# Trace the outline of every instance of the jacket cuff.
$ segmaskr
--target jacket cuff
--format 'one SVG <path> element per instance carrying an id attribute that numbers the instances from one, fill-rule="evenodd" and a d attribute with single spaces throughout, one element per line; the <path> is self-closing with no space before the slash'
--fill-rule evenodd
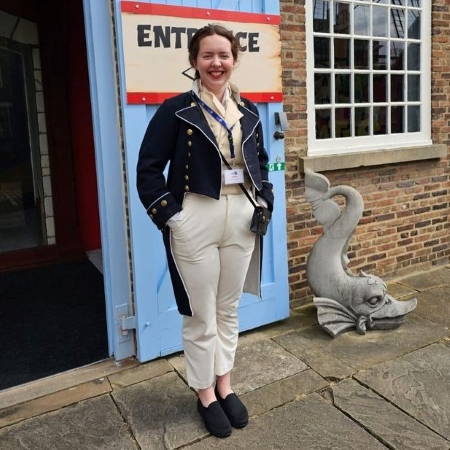
<path id="1" fill-rule="evenodd" d="M 165 226 L 167 221 L 175 214 L 181 211 L 182 207 L 176 202 L 172 194 L 168 192 L 159 198 L 150 205 L 147 210 L 148 215 L 157 227 L 158 229 L 162 230 Z"/>
<path id="2" fill-rule="evenodd" d="M 262 197 L 267 203 L 268 204 L 268 208 L 271 212 L 273 211 L 274 199 L 273 187 L 272 183 L 271 183 L 267 181 L 263 181 L 263 186 L 261 190 L 257 192 L 257 195 Z"/>

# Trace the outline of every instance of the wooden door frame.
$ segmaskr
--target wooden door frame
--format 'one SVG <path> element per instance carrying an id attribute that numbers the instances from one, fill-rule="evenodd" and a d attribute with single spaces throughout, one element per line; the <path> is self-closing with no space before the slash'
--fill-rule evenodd
<path id="1" fill-rule="evenodd" d="M 56 0 L 47 0 L 43 2 L 31 0 L 13 5 L 7 0 L 0 0 L 0 9 L 14 15 L 27 18 L 38 25 L 47 131 L 55 226 L 56 244 L 46 246 L 2 253 L 0 260 L 0 271 L 13 270 L 81 257 L 84 253 L 77 214 L 73 148 L 71 140 L 71 133 L 67 86 L 68 86 L 67 60 L 70 56 L 67 52 L 67 21 L 71 19 L 68 14 L 67 2 Z"/>

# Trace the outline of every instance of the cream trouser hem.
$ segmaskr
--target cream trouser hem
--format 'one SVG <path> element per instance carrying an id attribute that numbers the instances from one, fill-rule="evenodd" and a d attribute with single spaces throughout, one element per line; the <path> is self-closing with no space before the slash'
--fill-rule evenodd
<path id="1" fill-rule="evenodd" d="M 254 208 L 245 195 L 224 195 L 218 200 L 193 194 L 187 194 L 183 203 L 182 219 L 171 225 L 171 243 L 173 256 L 190 299 L 193 316 L 183 316 L 183 338 L 188 385 L 195 389 L 209 388 L 214 382 L 217 375 L 224 375 L 233 368 L 238 339 L 239 326 L 238 317 L 238 306 L 255 243 L 256 237 L 249 229 Z"/>

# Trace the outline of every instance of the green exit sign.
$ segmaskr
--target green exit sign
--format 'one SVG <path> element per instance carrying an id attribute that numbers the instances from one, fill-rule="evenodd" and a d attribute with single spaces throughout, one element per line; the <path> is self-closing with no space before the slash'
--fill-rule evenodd
<path id="1" fill-rule="evenodd" d="M 275 163 L 270 162 L 266 164 L 267 169 L 272 172 L 273 171 L 284 171 L 285 169 L 285 162 L 273 162 Z"/>

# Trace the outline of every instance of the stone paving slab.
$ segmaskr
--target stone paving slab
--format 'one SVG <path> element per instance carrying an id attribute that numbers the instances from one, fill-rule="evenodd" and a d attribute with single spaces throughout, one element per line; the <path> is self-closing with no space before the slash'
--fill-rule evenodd
<path id="1" fill-rule="evenodd" d="M 339 380 L 350 376 L 356 371 L 351 367 L 333 355 L 314 343 L 313 341 L 302 336 L 301 332 L 292 332 L 273 339 L 284 348 L 298 358 L 304 362 L 326 380 L 331 381 Z"/>
<path id="2" fill-rule="evenodd" d="M 112 394 L 124 418 L 129 425 L 139 445 L 143 449 L 161 450 L 177 448 L 184 444 L 189 443 L 206 436 L 208 434 L 196 409 L 197 396 L 174 372 L 118 390 Z"/>
<path id="3" fill-rule="evenodd" d="M 59 410 L 36 417 L 0 430 L 0 449 L 5 450 L 93 450 L 137 450 L 138 448 L 128 430 L 109 395 L 103 395 Z"/>
<path id="4" fill-rule="evenodd" d="M 417 294 L 418 304 L 414 312 L 414 314 L 423 318 L 431 321 L 444 327 L 450 328 L 450 286 L 447 285 Z"/>
<path id="5" fill-rule="evenodd" d="M 173 370 L 172 366 L 168 363 L 166 359 L 161 359 L 159 360 L 153 361 L 143 364 L 138 367 L 120 372 L 109 376 L 109 381 L 114 389 L 131 385 L 139 382 L 158 377 Z"/>
<path id="6" fill-rule="evenodd" d="M 401 279 L 401 284 L 408 286 L 421 291 L 426 290 L 431 288 L 449 284 L 450 272 L 450 268 L 446 266 L 433 270 L 428 271 L 415 274 Z"/>
<path id="7" fill-rule="evenodd" d="M 425 425 L 450 441 L 450 348 L 440 344 L 433 344 L 392 361 L 386 362 L 354 376 L 359 381 L 370 388 Z"/>
<path id="8" fill-rule="evenodd" d="M 126 421 L 130 426 L 137 441 L 143 449 L 173 449 L 206 437 L 208 434 L 196 409 L 196 395 L 181 380 L 176 374 L 170 373 L 157 378 L 142 382 L 132 386 L 118 390 L 112 394 L 120 410 Z M 305 395 L 328 386 L 326 382 L 311 370 L 306 370 L 297 374 L 269 384 L 241 396 L 249 411 L 250 416 L 258 415 Z"/>
<path id="9" fill-rule="evenodd" d="M 364 335 L 359 335 L 353 330 L 342 334 L 333 340 L 319 325 L 300 332 L 302 336 L 332 355 L 358 371 L 366 369 L 383 362 L 411 352 L 417 349 L 438 341 L 449 334 L 448 330 L 410 313 L 406 318 L 405 323 L 395 330 L 377 330 L 369 331 Z"/>
<path id="10" fill-rule="evenodd" d="M 444 439 L 376 394 L 352 380 L 348 379 L 338 383 L 331 388 L 334 404 L 337 407 L 348 415 L 381 441 L 388 444 L 390 448 L 398 450 L 449 450 L 450 442 Z"/>
<path id="11" fill-rule="evenodd" d="M 12 388 L 0 391 L 0 410 L 4 408 L 38 398 L 76 386 L 88 382 L 103 378 L 126 369 L 139 366 L 139 362 L 134 358 L 129 358 L 119 361 L 108 360 L 89 365 L 48 377 Z"/>
<path id="12" fill-rule="evenodd" d="M 246 406 L 250 416 L 260 415 L 282 405 L 297 399 L 308 394 L 321 390 L 328 386 L 327 382 L 311 369 L 308 369 L 292 376 L 262 387 L 254 391 L 248 392 L 240 397 Z"/>
<path id="13" fill-rule="evenodd" d="M 112 389 L 106 377 L 86 383 L 58 392 L 0 410 L 0 428 L 20 422 L 29 418 L 62 408 L 78 402 L 110 392 Z"/>
<path id="14" fill-rule="evenodd" d="M 257 450 L 293 449 L 322 450 L 326 449 L 341 450 L 359 450 L 363 449 L 378 450 L 386 450 L 385 446 L 381 444 L 377 440 L 317 394 L 312 394 L 301 400 L 292 402 L 251 420 L 246 428 L 239 430 L 234 430 L 229 438 L 221 439 L 210 437 L 184 448 L 191 450 L 229 449 L 240 450 L 259 449 Z"/>
<path id="15" fill-rule="evenodd" d="M 387 293 L 397 300 L 400 300 L 406 297 L 411 298 L 415 297 L 419 291 L 409 286 L 406 286 L 400 282 L 393 282 L 387 283 Z"/>
<path id="16" fill-rule="evenodd" d="M 302 372 L 308 368 L 304 363 L 263 334 L 258 332 L 254 332 L 240 336 L 236 355 L 235 366 L 232 373 L 233 388 L 238 395 L 241 395 L 298 373 Z M 185 380 L 186 374 L 184 364 L 184 358 L 176 356 L 168 359 L 169 361 Z"/>
<path id="17" fill-rule="evenodd" d="M 267 337 L 272 338 L 291 331 L 303 329 L 318 324 L 317 311 L 315 305 L 311 303 L 300 307 L 294 308 L 290 310 L 290 315 L 288 318 L 276 323 L 264 326 L 258 329 L 258 332 L 262 333 Z"/>

